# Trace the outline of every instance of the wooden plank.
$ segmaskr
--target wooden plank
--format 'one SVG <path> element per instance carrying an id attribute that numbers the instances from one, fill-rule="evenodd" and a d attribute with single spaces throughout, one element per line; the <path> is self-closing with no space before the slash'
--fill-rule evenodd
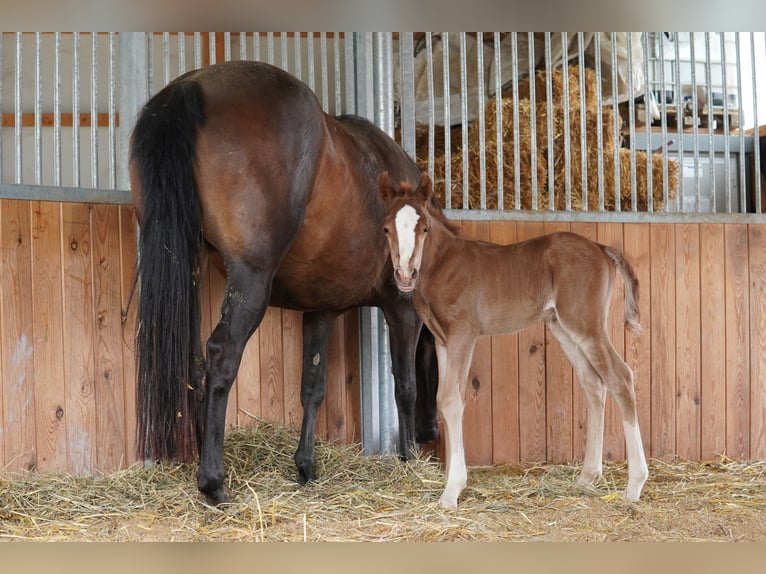
<path id="1" fill-rule="evenodd" d="M 573 415 L 573 460 L 577 460 L 582 461 L 584 457 L 587 426 L 587 404 L 580 384 L 576 377 L 573 373 L 572 405 Z M 598 227 L 596 223 L 588 222 L 574 222 L 570 224 L 570 231 L 576 233 L 594 241 L 598 240 Z"/>
<path id="2" fill-rule="evenodd" d="M 68 450 L 68 471 L 74 474 L 82 474 L 92 471 L 96 464 L 96 444 L 99 437 L 97 433 L 94 373 L 94 356 L 93 273 L 91 257 L 92 245 L 90 216 L 91 208 L 84 204 L 64 204 L 62 229 L 63 241 L 63 251 L 62 264 L 64 273 L 63 282 L 64 372 L 66 394 L 65 410 Z"/>
<path id="3" fill-rule="evenodd" d="M 518 353 L 519 369 L 519 409 L 520 429 L 519 436 L 520 460 L 525 461 L 543 461 L 546 457 L 546 391 L 545 328 L 541 323 L 523 330 L 518 335 L 519 349 Z M 544 228 L 542 222 L 517 222 L 517 242 L 544 234 Z"/>
<path id="4" fill-rule="evenodd" d="M 284 423 L 284 399 L 283 384 L 284 376 L 282 338 L 282 329 L 281 310 L 273 307 L 268 307 L 260 326 L 260 346 L 261 372 L 260 376 L 261 384 L 261 407 L 262 417 L 267 421 L 277 423 Z"/>
<path id="5" fill-rule="evenodd" d="M 120 253 L 119 244 L 119 206 L 109 205 L 95 205 L 92 219 L 95 331 L 95 397 L 97 442 L 96 447 L 96 469 L 113 470 L 121 467 L 125 461 L 125 416 L 122 350 Z"/>
<path id="6" fill-rule="evenodd" d="M 546 391 L 546 441 L 547 451 L 546 460 L 555 463 L 566 463 L 571 461 L 573 457 L 573 370 L 559 343 L 546 328 L 545 333 L 545 341 L 546 376 L 547 380 Z M 570 225 L 565 222 L 544 222 L 544 230 L 546 234 L 558 231 L 569 231 Z"/>
<path id="7" fill-rule="evenodd" d="M 701 415 L 700 408 L 701 394 L 700 383 L 701 355 L 700 278 L 700 241 L 698 224 L 678 224 L 675 229 L 676 273 L 676 416 L 676 454 L 685 460 L 698 460 L 700 456 L 701 438 Z"/>
<path id="8" fill-rule="evenodd" d="M 137 293 L 134 289 L 137 255 L 137 223 L 135 217 L 135 209 L 131 206 L 120 206 L 120 239 L 121 297 L 121 306 L 123 310 L 123 338 L 122 355 L 123 367 L 125 439 L 126 459 L 125 464 L 129 465 L 137 460 L 136 429 L 137 424 L 136 409 L 136 378 L 134 345 L 137 311 Z"/>
<path id="9" fill-rule="evenodd" d="M 750 453 L 750 327 L 748 241 L 748 230 L 746 225 L 733 224 L 725 226 L 725 253 L 726 345 L 725 350 L 726 372 L 726 452 L 728 456 L 737 459 L 749 457 Z"/>
<path id="10" fill-rule="evenodd" d="M 0 413 L 2 424 L 0 430 L 0 462 L 3 469 L 11 471 L 34 469 L 36 464 L 36 439 L 34 403 L 35 375 L 33 353 L 34 345 L 32 300 L 27 294 L 33 282 L 31 251 L 30 202 L 2 200 L 0 204 L 1 215 L 0 220 L 0 247 L 3 273 L 0 280 L 0 356 L 2 360 L 2 373 Z"/>
<path id="11" fill-rule="evenodd" d="M 492 336 L 490 340 L 492 358 L 491 362 L 492 378 L 492 404 L 493 464 L 502 464 L 519 462 L 519 393 L 518 333 Z M 497 221 L 490 226 L 490 240 L 499 244 L 510 244 L 516 242 L 516 223 L 509 221 Z"/>
<path id="12" fill-rule="evenodd" d="M 346 379 L 345 383 L 347 424 L 346 425 L 346 443 L 361 443 L 361 396 L 360 381 L 359 316 L 357 310 L 351 310 L 343 314 L 345 342 L 344 340 Z"/>
<path id="13" fill-rule="evenodd" d="M 632 266 L 639 281 L 639 314 L 643 333 L 638 337 L 631 333 L 625 334 L 625 359 L 633 372 L 639 422 L 646 457 L 650 456 L 651 418 L 651 266 L 650 241 L 650 227 L 645 224 L 625 224 L 623 230 L 624 254 Z"/>
<path id="14" fill-rule="evenodd" d="M 750 427 L 750 449 L 749 458 L 757 460 L 766 458 L 766 235 L 762 225 L 749 225 L 750 299 L 750 342 L 751 352 Z"/>
<path id="15" fill-rule="evenodd" d="M 62 204 L 37 201 L 32 203 L 32 248 L 34 280 L 32 285 L 34 348 L 36 426 L 37 430 L 37 468 L 42 471 L 65 471 L 67 467 L 67 445 L 66 424 L 67 418 L 65 381 L 63 375 L 64 359 L 62 241 Z"/>
<path id="16" fill-rule="evenodd" d="M 246 344 L 237 377 L 236 393 L 237 397 L 237 426 L 246 427 L 254 425 L 257 419 L 261 417 L 260 376 L 260 332 L 257 328 Z"/>
<path id="17" fill-rule="evenodd" d="M 284 419 L 286 424 L 293 428 L 301 428 L 303 412 L 300 398 L 301 388 L 303 343 L 302 338 L 302 313 L 297 311 L 282 310 L 282 336 L 284 359 L 284 379 L 283 383 L 284 403 Z"/>
<path id="18" fill-rule="evenodd" d="M 477 340 L 466 385 L 463 435 L 467 465 L 481 465 L 492 464 L 492 394 L 491 345 L 489 336 L 482 336 Z M 489 240 L 489 224 L 485 221 L 463 221 L 461 234 L 465 237 L 485 241 Z"/>
<path id="19" fill-rule="evenodd" d="M 604 459 L 609 460 L 625 460 L 624 434 L 621 415 L 615 401 L 610 397 L 606 401 L 604 432 Z M 621 278 L 617 278 L 613 288 L 608 317 L 608 331 L 612 344 L 620 355 L 624 357 L 625 334 L 624 321 L 624 291 Z M 597 228 L 598 242 L 623 251 L 623 231 L 622 224 L 612 223 L 598 223 Z"/>
<path id="20" fill-rule="evenodd" d="M 652 224 L 650 233 L 651 253 L 651 326 L 652 390 L 651 454 L 656 458 L 667 459 L 675 456 L 676 439 L 675 432 L 676 425 L 675 350 L 675 230 L 673 224 Z"/>
<path id="21" fill-rule="evenodd" d="M 325 435 L 328 440 L 336 442 L 342 442 L 346 433 L 345 383 L 346 375 L 343 355 L 345 338 L 343 317 L 337 317 L 328 341 L 327 362 L 327 389 L 325 401 L 326 409 L 326 424 Z"/>
<path id="22" fill-rule="evenodd" d="M 720 457 L 726 450 L 726 363 L 722 358 L 722 353 L 726 348 L 724 226 L 720 224 L 701 224 L 700 229 L 700 301 L 705 302 L 700 305 L 701 339 L 700 387 L 701 400 L 700 409 L 701 428 L 700 445 L 700 458 L 705 461 Z"/>

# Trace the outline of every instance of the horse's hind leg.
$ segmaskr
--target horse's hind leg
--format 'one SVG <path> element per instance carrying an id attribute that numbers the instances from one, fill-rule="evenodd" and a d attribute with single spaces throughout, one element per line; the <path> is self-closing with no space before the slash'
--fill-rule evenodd
<path id="1" fill-rule="evenodd" d="M 415 362 L 416 372 L 416 384 L 417 390 L 416 394 L 415 411 L 416 439 L 419 444 L 433 442 L 438 436 L 438 424 L 436 410 L 436 397 L 438 386 L 438 368 L 435 350 L 434 336 L 427 327 L 423 325 L 417 345 Z"/>
<path id="2" fill-rule="evenodd" d="M 206 497 L 208 504 L 216 505 L 229 501 L 224 489 L 223 441 L 228 394 L 237 373 L 246 342 L 260 323 L 267 308 L 272 277 L 270 273 L 257 271 L 243 265 L 230 265 L 228 269 L 226 288 L 219 321 L 207 342 L 205 421 L 198 476 L 198 488 Z"/>
<path id="3" fill-rule="evenodd" d="M 409 300 L 399 297 L 392 306 L 382 308 L 389 327 L 389 340 L 391 352 L 392 368 L 395 384 L 395 399 L 397 408 L 399 427 L 399 454 L 405 461 L 417 456 L 419 448 L 416 438 L 415 423 L 416 382 L 415 377 L 415 354 L 422 323 Z"/>
<path id="4" fill-rule="evenodd" d="M 298 472 L 298 480 L 301 485 L 315 479 L 315 436 L 317 413 L 326 393 L 326 369 L 328 340 L 338 313 L 333 311 L 325 312 L 304 312 L 302 326 L 303 338 L 303 360 L 301 386 L 301 402 L 303 409 L 303 417 L 300 441 L 294 457 Z"/>
<path id="5" fill-rule="evenodd" d="M 586 356 L 572 338 L 562 327 L 555 317 L 545 322 L 549 329 L 559 342 L 564 353 L 574 368 L 577 377 L 586 399 L 587 411 L 587 418 L 585 452 L 582 469 L 577 482 L 584 485 L 591 485 L 601 477 L 603 466 L 602 462 L 606 389 L 598 373 L 594 370 Z"/>

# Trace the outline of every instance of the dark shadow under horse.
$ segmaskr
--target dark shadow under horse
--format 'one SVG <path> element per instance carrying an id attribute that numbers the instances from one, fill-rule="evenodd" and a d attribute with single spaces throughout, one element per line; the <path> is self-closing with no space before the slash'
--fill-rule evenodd
<path id="1" fill-rule="evenodd" d="M 189 72 L 170 83 L 143 107 L 131 136 L 130 179 L 140 230 L 139 253 L 137 353 L 137 399 L 139 455 L 145 459 L 190 459 L 199 452 L 198 487 L 212 505 L 228 501 L 224 488 L 223 439 L 227 400 L 247 341 L 260 323 L 268 305 L 303 311 L 302 432 L 295 459 L 301 484 L 314 478 L 314 437 L 317 412 L 326 391 L 326 350 L 330 331 L 338 314 L 359 306 L 380 306 L 388 325 L 399 422 L 399 453 L 407 459 L 417 452 L 415 412 L 416 390 L 416 348 L 422 324 L 410 300 L 397 293 L 385 237 L 381 232 L 385 209 L 377 193 L 377 175 L 387 170 L 393 179 L 417 186 L 421 173 L 412 160 L 391 138 L 368 121 L 354 116 L 331 117 L 323 112 L 313 92 L 293 76 L 271 65 L 254 62 L 228 62 Z M 226 285 L 219 321 L 211 333 L 204 356 L 200 339 L 200 284 L 209 259 L 226 270 Z M 422 442 L 435 438 L 434 374 L 430 390 L 421 393 L 419 437 Z M 421 370 L 433 359 L 427 340 L 419 347 L 426 357 Z"/>

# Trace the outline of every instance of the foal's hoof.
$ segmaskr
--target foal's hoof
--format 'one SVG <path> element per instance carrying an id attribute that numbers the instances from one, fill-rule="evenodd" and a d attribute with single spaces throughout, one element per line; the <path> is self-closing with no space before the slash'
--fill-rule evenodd
<path id="1" fill-rule="evenodd" d="M 303 466 L 298 466 L 298 481 L 300 485 L 304 485 L 309 482 L 316 480 L 316 476 L 313 464 L 309 465 Z"/>

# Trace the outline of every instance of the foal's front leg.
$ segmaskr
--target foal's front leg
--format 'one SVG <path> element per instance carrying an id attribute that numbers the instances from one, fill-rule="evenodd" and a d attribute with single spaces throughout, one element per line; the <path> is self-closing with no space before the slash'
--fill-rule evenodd
<path id="1" fill-rule="evenodd" d="M 439 372 L 439 384 L 437 394 L 437 405 L 445 427 L 447 481 L 439 502 L 444 509 L 457 509 L 458 498 L 467 483 L 467 473 L 463 440 L 462 420 L 464 409 L 464 393 L 475 344 L 475 338 L 468 340 L 458 340 L 450 343 L 446 347 L 437 342 L 436 348 Z"/>

